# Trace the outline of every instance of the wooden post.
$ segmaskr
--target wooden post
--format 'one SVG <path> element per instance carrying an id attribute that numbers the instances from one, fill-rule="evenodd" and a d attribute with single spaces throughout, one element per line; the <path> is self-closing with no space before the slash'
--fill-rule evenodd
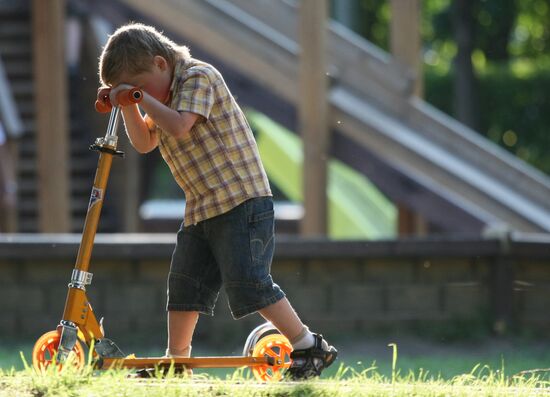
<path id="1" fill-rule="evenodd" d="M 39 232 L 70 232 L 69 162 L 68 160 L 69 150 L 67 87 L 64 48 L 64 38 L 65 0 L 33 0 L 32 7 L 34 71 L 36 122 L 38 190 Z"/>
<path id="2" fill-rule="evenodd" d="M 421 0 L 390 0 L 391 7 L 390 38 L 390 46 L 393 57 L 400 63 L 412 71 L 415 77 L 413 91 L 413 95 L 421 97 L 423 93 L 422 59 L 420 26 L 421 20 Z M 413 234 L 424 235 L 428 233 L 428 226 L 425 220 L 406 206 L 398 203 L 398 232 L 400 236 Z"/>
<path id="3" fill-rule="evenodd" d="M 390 44 L 391 52 L 394 58 L 403 65 L 413 71 L 416 77 L 413 92 L 415 96 L 423 96 L 422 54 L 422 48 L 420 28 L 421 18 L 421 0 L 390 0 L 391 5 L 390 38 Z"/>
<path id="4" fill-rule="evenodd" d="M 327 95 L 326 60 L 326 40 L 327 0 L 301 0 L 299 14 L 299 37 L 301 48 L 299 75 L 299 118 L 304 154 L 303 179 L 304 202 L 305 214 L 301 224 L 301 234 L 306 235 L 327 235 L 327 173 L 329 137 Z"/>

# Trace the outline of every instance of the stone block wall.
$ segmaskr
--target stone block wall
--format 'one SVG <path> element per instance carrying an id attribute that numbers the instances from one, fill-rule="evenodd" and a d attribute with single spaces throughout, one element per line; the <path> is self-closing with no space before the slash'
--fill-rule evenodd
<path id="1" fill-rule="evenodd" d="M 488 332 L 522 331 L 541 333 L 550 329 L 550 252 L 548 243 L 531 244 L 529 249 L 524 249 L 523 242 L 472 239 L 456 241 L 424 239 L 387 242 L 336 242 L 303 240 L 279 240 L 272 268 L 273 278 L 287 294 L 295 309 L 311 328 L 335 337 L 350 334 L 364 334 L 383 331 L 404 331 L 441 326 L 453 327 L 457 323 L 486 327 Z M 166 336 L 166 279 L 174 236 L 127 235 L 97 236 L 90 272 L 95 275 L 87 291 L 97 318 L 105 317 L 106 335 L 122 345 L 126 342 L 162 343 Z M 0 236 L 0 337 L 37 338 L 41 333 L 55 328 L 61 318 L 69 280 L 78 248 L 79 235 L 57 235 L 38 237 L 14 235 L 10 237 Z M 201 316 L 196 337 L 214 345 L 239 340 L 243 342 L 250 331 L 263 320 L 256 314 L 237 321 L 233 321 L 222 290 L 214 317 Z"/>

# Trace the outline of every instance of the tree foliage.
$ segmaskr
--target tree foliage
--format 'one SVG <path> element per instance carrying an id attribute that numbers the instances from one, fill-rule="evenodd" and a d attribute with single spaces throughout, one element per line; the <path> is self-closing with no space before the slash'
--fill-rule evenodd
<path id="1" fill-rule="evenodd" d="M 548 130 L 550 123 L 550 69 L 550 2 L 546 0 L 474 0 L 469 3 L 467 14 L 471 28 L 471 63 L 475 82 L 471 102 L 480 104 L 475 109 L 478 122 L 475 126 L 477 130 L 515 154 L 550 174 L 550 161 L 545 154 L 550 145 Z M 448 93 L 456 89 L 454 82 L 464 70 L 457 69 L 456 60 L 458 49 L 456 35 L 456 2 L 451 0 L 422 0 L 422 14 L 421 29 L 425 67 L 425 98 L 437 107 L 456 117 L 456 107 Z M 383 49 L 389 49 L 389 22 L 391 15 L 389 0 L 333 0 L 332 10 L 334 17 Z M 341 18 L 347 14 L 334 8 L 334 3 L 347 3 L 352 9 L 352 18 Z"/>
<path id="2" fill-rule="evenodd" d="M 475 0 L 469 13 L 475 26 L 474 33 L 476 50 L 481 51 L 487 60 L 496 62 L 509 61 L 516 57 L 538 58 L 542 56 L 548 56 L 550 51 L 550 6 L 547 0 Z M 426 47 L 438 51 L 446 45 L 451 44 L 454 40 L 452 33 L 451 13 L 452 3 L 448 0 L 423 0 L 423 37 Z"/>

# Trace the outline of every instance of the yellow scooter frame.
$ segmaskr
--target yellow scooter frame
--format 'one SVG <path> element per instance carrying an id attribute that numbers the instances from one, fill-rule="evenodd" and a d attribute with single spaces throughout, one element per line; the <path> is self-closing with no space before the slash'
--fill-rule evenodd
<path id="1" fill-rule="evenodd" d="M 257 327 L 249 336 L 242 356 L 228 357 L 209 357 L 175 358 L 159 357 L 137 358 L 133 355 L 125 356 L 113 341 L 105 337 L 102 320 L 98 321 L 86 293 L 86 286 L 91 284 L 93 274 L 89 272 L 91 255 L 112 163 L 113 156 L 123 156 L 123 152 L 117 151 L 117 132 L 120 115 L 120 107 L 141 102 L 143 95 L 140 89 L 135 88 L 120 93 L 117 97 L 120 106 L 111 107 L 108 98 L 108 88 L 104 93 L 105 102 L 96 102 L 96 109 L 100 112 L 110 112 L 110 119 L 105 136 L 97 139 L 90 149 L 99 152 L 99 158 L 78 253 L 68 288 L 68 292 L 62 319 L 56 330 L 48 332 L 38 339 L 33 350 L 33 366 L 38 369 L 53 365 L 62 366 L 71 352 L 75 352 L 74 364 L 82 368 L 85 362 L 85 356 L 79 340 L 85 343 L 89 348 L 93 348 L 94 364 L 97 369 L 122 368 L 152 369 L 173 366 L 177 369 L 192 368 L 207 368 L 250 367 L 258 380 L 265 381 L 280 379 L 285 368 L 290 367 L 290 353 L 292 349 L 288 340 L 269 323 Z"/>

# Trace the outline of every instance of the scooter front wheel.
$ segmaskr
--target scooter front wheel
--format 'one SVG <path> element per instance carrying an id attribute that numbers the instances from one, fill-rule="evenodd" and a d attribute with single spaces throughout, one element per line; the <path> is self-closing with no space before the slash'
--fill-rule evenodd
<path id="1" fill-rule="evenodd" d="M 61 369 L 63 365 L 55 362 L 56 356 L 60 341 L 60 333 L 57 331 L 49 331 L 41 336 L 34 345 L 32 356 L 33 367 L 38 370 L 46 369 L 53 364 Z M 78 339 L 71 353 L 74 353 L 74 357 L 69 359 L 76 368 L 83 368 L 85 364 L 85 353 Z"/>
<path id="2" fill-rule="evenodd" d="M 286 337 L 281 334 L 277 333 L 275 334 L 271 334 L 261 337 L 254 346 L 252 354 L 253 357 L 272 357 L 281 363 L 272 366 L 268 365 L 252 367 L 252 371 L 256 379 L 260 381 L 267 382 L 278 381 L 282 379 L 284 372 L 291 364 L 290 354 L 292 351 L 292 346 Z"/>

